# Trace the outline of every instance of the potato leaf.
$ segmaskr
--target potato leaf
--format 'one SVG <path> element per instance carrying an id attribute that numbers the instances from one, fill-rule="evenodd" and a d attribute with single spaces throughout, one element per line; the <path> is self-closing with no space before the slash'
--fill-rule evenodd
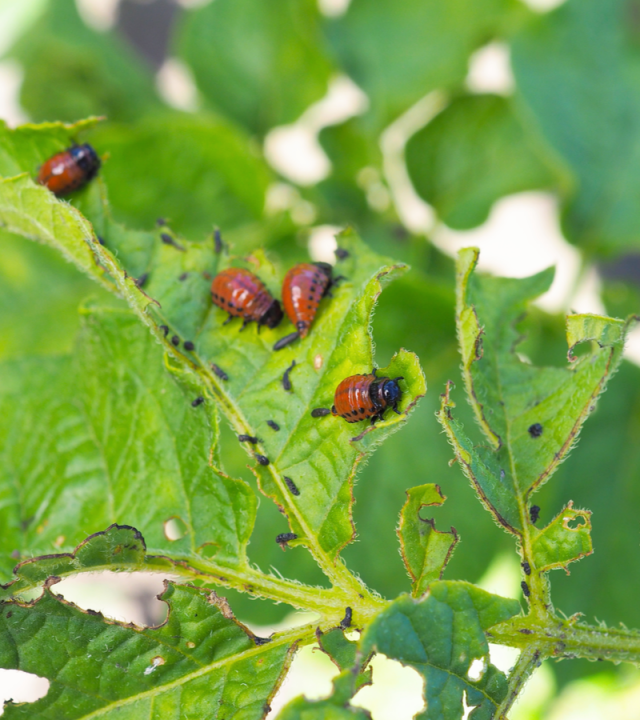
<path id="1" fill-rule="evenodd" d="M 234 618 L 226 601 L 210 591 L 189 586 L 168 584 L 161 598 L 170 606 L 167 620 L 160 627 L 142 628 L 106 620 L 98 613 L 87 613 L 57 596 L 50 590 L 56 580 L 47 582 L 43 595 L 32 603 L 4 602 L 0 604 L 0 667 L 23 670 L 50 679 L 50 688 L 46 696 L 34 703 L 5 706 L 4 715 L 7 719 L 56 717 L 60 720 L 72 720 L 89 717 L 118 718 L 123 716 L 161 718 L 174 716 L 263 718 L 270 699 L 278 688 L 294 647 L 289 636 L 275 637 L 265 643 Z"/>

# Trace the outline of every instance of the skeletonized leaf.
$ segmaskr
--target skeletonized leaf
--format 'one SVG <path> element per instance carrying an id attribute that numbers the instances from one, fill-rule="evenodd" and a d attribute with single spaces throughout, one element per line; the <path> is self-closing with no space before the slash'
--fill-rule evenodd
<path id="1" fill-rule="evenodd" d="M 49 679 L 50 687 L 46 696 L 34 703 L 5 706 L 4 716 L 9 720 L 47 718 L 66 720 L 131 717 L 166 718 L 171 716 L 263 718 L 270 698 L 274 695 L 288 666 L 293 648 L 288 638 L 274 638 L 265 645 L 234 618 L 226 601 L 210 591 L 189 586 L 168 584 L 161 598 L 169 604 L 168 620 L 157 628 L 141 628 L 106 620 L 98 613 L 87 613 L 56 596 L 51 590 L 51 580 L 45 588 L 42 597 L 30 604 L 7 602 L 0 604 L 0 666 L 26 671 Z"/>
<path id="2" fill-rule="evenodd" d="M 401 511 L 400 522 L 397 532 L 400 540 L 402 556 L 407 570 L 413 581 L 412 592 L 414 598 L 424 593 L 432 581 L 440 579 L 455 547 L 459 538 L 454 528 L 449 532 L 436 531 L 434 520 L 420 517 L 420 510 L 424 507 L 441 505 L 446 500 L 436 484 L 427 484 L 406 490 L 407 500 Z"/>

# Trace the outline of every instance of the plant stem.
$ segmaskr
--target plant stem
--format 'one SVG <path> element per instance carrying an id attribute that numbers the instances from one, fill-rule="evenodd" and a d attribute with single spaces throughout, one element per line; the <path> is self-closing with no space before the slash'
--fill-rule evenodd
<path id="1" fill-rule="evenodd" d="M 490 629 L 487 634 L 491 642 L 524 649 L 534 648 L 540 651 L 540 660 L 548 657 L 561 658 L 582 658 L 590 660 L 608 660 L 614 662 L 630 662 L 640 665 L 640 632 L 625 629 L 598 627 L 579 623 L 551 615 L 543 619 L 535 618 L 530 615 L 512 620 Z"/>
<path id="2" fill-rule="evenodd" d="M 541 663 L 540 656 L 540 652 L 535 646 L 529 646 L 522 651 L 516 664 L 509 675 L 509 683 L 506 697 L 497 709 L 494 720 L 507 720 L 507 714 L 520 693 L 523 689 L 526 682 L 533 672 Z"/>

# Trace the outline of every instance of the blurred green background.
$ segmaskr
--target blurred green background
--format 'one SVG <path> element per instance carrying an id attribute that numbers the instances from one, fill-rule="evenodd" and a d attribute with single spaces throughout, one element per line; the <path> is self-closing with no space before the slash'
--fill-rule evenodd
<path id="1" fill-rule="evenodd" d="M 161 215 L 183 236 L 199 241 L 217 224 L 238 252 L 265 245 L 277 262 L 332 258 L 332 232 L 350 223 L 379 252 L 410 263 L 413 270 L 383 293 L 374 321 L 377 364 L 384 365 L 399 346 L 419 353 L 430 388 L 407 427 L 392 437 L 361 472 L 355 490 L 358 540 L 343 553 L 349 565 L 384 596 L 393 597 L 409 588 L 394 533 L 406 486 L 438 482 L 449 501 L 435 513 L 439 527 L 455 526 L 461 537 L 447 577 L 477 581 L 502 571 L 518 587 L 512 540 L 492 523 L 457 468 L 447 466 L 452 454 L 433 416 L 446 380 L 459 378 L 454 322 L 452 254 L 463 244 L 480 244 L 486 268 L 525 275 L 558 261 L 556 293 L 530 314 L 521 351 L 535 363 L 565 363 L 563 310 L 603 310 L 618 316 L 640 312 L 640 0 L 350 0 L 146 0 L 0 0 L 0 115 L 11 124 L 106 116 L 86 137 L 105 158 L 102 174 L 116 219 L 140 230 L 149 229 Z M 552 577 L 553 599 L 561 611 L 640 628 L 640 376 L 637 334 L 626 362 L 586 426 L 577 449 L 537 497 L 543 520 L 550 520 L 568 500 L 593 510 L 594 555 Z M 71 350 L 80 300 L 100 290 L 50 250 L 0 232 L 0 358 L 58 354 Z M 580 694 L 601 717 L 637 718 L 640 702 L 624 703 L 637 689 L 640 677 L 630 670 L 575 661 L 552 665 L 519 717 L 569 718 L 568 699 Z M 252 543 L 251 560 L 307 582 L 323 581 L 303 550 L 282 554 L 274 543 Z M 237 614 L 258 624 L 278 622 L 288 609 L 232 595 Z M 283 530 L 277 509 L 263 501 L 255 534 L 259 537 Z M 228 471 L 252 480 L 237 442 L 227 442 L 224 457 Z M 457 402 L 470 430 L 473 422 L 458 381 Z M 571 680 L 596 673 L 590 685 L 578 692 Z"/>

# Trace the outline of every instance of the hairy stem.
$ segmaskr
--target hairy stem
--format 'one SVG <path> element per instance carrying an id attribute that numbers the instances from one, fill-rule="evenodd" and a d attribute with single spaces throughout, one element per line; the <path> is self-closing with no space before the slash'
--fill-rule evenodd
<path id="1" fill-rule="evenodd" d="M 540 655 L 540 651 L 534 646 L 530 646 L 523 650 L 520 655 L 516 664 L 509 675 L 509 683 L 506 697 L 497 709 L 493 720 L 507 720 L 507 714 L 520 693 L 523 689 L 526 682 L 533 672 L 541 664 Z"/>
<path id="2" fill-rule="evenodd" d="M 595 627 L 550 615 L 543 619 L 529 616 L 512 620 L 492 628 L 487 633 L 491 642 L 523 649 L 535 648 L 540 651 L 540 660 L 550 657 L 557 658 L 582 658 L 595 661 L 608 660 L 615 663 L 628 662 L 640 665 L 640 632 L 618 628 Z"/>

